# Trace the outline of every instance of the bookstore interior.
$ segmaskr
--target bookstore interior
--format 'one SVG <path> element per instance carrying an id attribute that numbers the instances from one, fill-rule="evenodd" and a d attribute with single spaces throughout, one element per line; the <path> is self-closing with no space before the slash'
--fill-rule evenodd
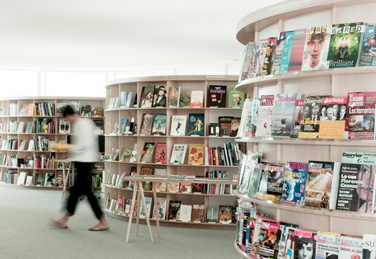
<path id="1" fill-rule="evenodd" d="M 141 258 L 145 244 L 153 244 L 154 258 L 173 258 L 173 253 L 183 252 L 182 258 L 204 258 L 319 259 L 376 259 L 376 127 L 375 123 L 376 93 L 376 27 L 372 11 L 376 9 L 376 0 L 290 0 L 276 3 L 237 19 L 235 42 L 243 44 L 238 74 L 210 75 L 153 75 L 126 77 L 109 80 L 103 85 L 103 97 L 31 96 L 8 97 L 0 99 L 0 193 L 10 192 L 54 199 L 51 203 L 63 203 L 75 181 L 76 170 L 68 152 L 57 147 L 71 143 L 75 136 L 75 126 L 63 117 L 65 106 L 70 105 L 80 117 L 88 117 L 95 123 L 99 149 L 97 161 L 93 163 L 89 178 L 90 187 L 100 202 L 111 227 L 101 239 L 111 238 L 112 244 L 124 248 L 123 255 L 134 249 L 132 258 Z M 197 241 L 194 246 L 183 248 L 190 238 Z M 55 231 L 52 238 L 69 238 Z M 193 248 L 203 256 L 189 255 Z M 137 235 L 130 231 L 133 224 Z M 207 252 L 208 244 L 213 251 Z"/>

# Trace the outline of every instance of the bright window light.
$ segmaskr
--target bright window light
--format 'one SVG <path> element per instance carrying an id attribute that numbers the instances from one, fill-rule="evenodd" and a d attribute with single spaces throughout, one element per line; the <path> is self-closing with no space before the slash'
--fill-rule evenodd
<path id="1" fill-rule="evenodd" d="M 38 96 L 38 71 L 12 71 L 2 70 L 0 73 L 0 98 L 12 97 L 25 96 Z"/>

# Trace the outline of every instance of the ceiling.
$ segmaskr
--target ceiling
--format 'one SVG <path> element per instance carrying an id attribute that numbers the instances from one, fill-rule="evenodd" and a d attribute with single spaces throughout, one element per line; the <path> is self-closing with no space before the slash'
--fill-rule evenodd
<path id="1" fill-rule="evenodd" d="M 236 39 L 236 24 L 246 15 L 258 9 L 281 1 L 273 0 L 256 1 L 252 0 L 174 0 L 109 0 L 105 1 L 93 0 L 23 0 L 11 1 L 1 0 L 0 17 L 0 69 L 31 69 L 73 71 L 123 71 L 135 69 L 170 68 L 203 64 L 217 64 L 229 62 L 238 62 L 242 55 L 243 47 Z"/>

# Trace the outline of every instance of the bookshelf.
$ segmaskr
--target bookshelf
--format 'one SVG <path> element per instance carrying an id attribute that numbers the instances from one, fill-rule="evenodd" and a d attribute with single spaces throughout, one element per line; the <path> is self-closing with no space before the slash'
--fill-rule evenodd
<path id="1" fill-rule="evenodd" d="M 107 157 L 111 154 L 112 148 L 118 148 L 120 152 L 123 147 L 133 149 L 134 144 L 137 143 L 137 161 L 133 163 L 107 160 L 105 163 L 107 172 L 118 174 L 124 170 L 128 177 L 132 167 L 136 167 L 139 175 L 142 166 L 165 169 L 168 175 L 193 175 L 197 177 L 205 177 L 208 171 L 217 170 L 225 170 L 229 179 L 238 172 L 238 166 L 192 165 L 187 164 L 188 150 L 183 164 L 170 164 L 170 158 L 174 144 L 189 144 L 194 143 L 203 144 L 207 147 L 214 147 L 221 146 L 225 142 L 235 142 L 235 137 L 226 136 L 220 137 L 209 136 L 207 125 L 218 121 L 218 116 L 228 116 L 241 117 L 241 108 L 210 108 L 207 104 L 207 93 L 210 85 L 224 85 L 228 87 L 235 87 L 237 80 L 237 76 L 155 76 L 153 77 L 145 77 L 129 78 L 110 81 L 106 87 L 106 103 L 109 104 L 111 98 L 119 97 L 121 91 L 130 92 L 137 93 L 137 107 L 112 109 L 105 109 L 106 123 L 105 121 L 106 142 L 105 153 Z M 141 93 L 144 86 L 164 85 L 167 91 L 167 98 L 171 86 L 181 86 L 181 93 L 187 93 L 196 90 L 204 92 L 203 107 L 197 108 L 169 107 L 167 100 L 167 107 L 159 108 L 140 108 Z M 158 192 L 158 197 L 167 199 L 167 213 L 170 200 L 178 200 L 187 205 L 199 204 L 205 206 L 205 212 L 207 207 L 217 207 L 221 205 L 236 205 L 236 196 L 229 193 L 228 186 L 224 195 L 189 193 Z M 205 117 L 205 136 L 170 136 L 171 119 L 172 115 L 188 115 L 192 113 L 202 113 Z M 140 135 L 140 130 L 143 113 L 166 113 L 167 120 L 166 135 L 161 136 L 145 135 Z M 167 164 L 149 163 L 141 163 L 141 153 L 146 142 L 159 143 L 166 143 Z M 138 131 L 133 135 L 127 135 L 109 134 L 112 130 L 115 122 L 120 125 L 122 117 L 130 120 L 133 116 L 136 120 Z M 162 225 L 199 227 L 206 228 L 234 228 L 235 224 L 223 224 L 201 223 L 160 220 Z M 109 193 L 112 199 L 117 199 L 119 195 L 124 196 L 124 204 L 127 199 L 131 199 L 133 190 L 129 188 L 120 188 L 110 184 L 104 184 L 105 192 L 105 199 Z M 107 210 L 109 215 L 125 220 L 129 217 Z M 152 197 L 152 192 L 145 190 L 146 197 Z M 152 209 L 154 204 L 153 200 Z"/>
<path id="2" fill-rule="evenodd" d="M 295 0 L 280 2 L 249 14 L 238 22 L 236 40 L 245 45 L 251 41 L 256 41 L 273 36 L 278 36 L 280 32 L 325 25 L 361 21 L 372 24 L 373 17 L 369 10 L 376 7 L 375 1 L 366 0 L 354 1 L 345 0 L 311 1 L 304 1 Z M 347 92 L 359 92 L 374 91 L 375 73 L 376 67 L 353 67 L 311 71 L 300 71 L 243 80 L 236 85 L 237 90 L 257 97 L 268 94 L 289 93 L 303 93 L 307 95 L 322 95 L 347 96 Z M 245 143 L 248 149 L 263 152 L 262 162 L 283 163 L 287 161 L 305 162 L 312 161 L 341 161 L 342 152 L 363 152 L 376 153 L 375 140 L 368 140 L 290 139 L 262 138 L 240 138 L 235 141 Z M 376 219 L 376 215 L 356 212 L 347 212 L 335 210 L 315 209 L 302 206 L 294 206 L 242 196 L 235 192 L 240 199 L 251 202 L 260 212 L 270 214 L 274 220 L 298 224 L 300 229 L 315 231 L 328 231 L 351 235 L 376 234 L 370 227 Z M 234 245 L 236 250 L 242 258 L 252 258 L 240 249 L 235 241 Z"/>
<path id="3" fill-rule="evenodd" d="M 105 98 L 60 97 L 14 97 L 0 100 L 0 120 L 1 128 L 0 132 L 1 142 L 0 180 L 1 186 L 8 186 L 22 188 L 30 188 L 48 190 L 63 190 L 62 177 L 62 168 L 58 167 L 54 160 L 65 159 L 69 156 L 67 152 L 61 151 L 55 151 L 48 148 L 48 144 L 62 142 L 67 142 L 72 133 L 61 133 L 60 125 L 61 115 L 58 108 L 65 104 L 75 104 L 79 109 L 81 115 L 82 106 L 100 107 L 101 111 L 99 115 L 89 117 L 103 130 L 96 132 L 100 135 L 104 135 L 104 111 Z M 36 128 L 35 120 L 45 121 L 52 125 L 40 133 L 34 133 Z M 11 122 L 23 123 L 24 125 L 22 132 L 12 131 L 4 125 L 10 125 Z M 45 185 L 45 180 L 49 173 L 54 174 L 54 179 L 58 182 L 57 186 Z M 36 157 L 40 157 L 48 159 L 48 166 L 41 168 L 37 168 Z M 19 177 L 22 172 L 26 172 L 26 177 L 32 177 L 31 182 L 27 182 L 19 185 L 17 183 Z M 11 157 L 17 157 L 16 164 L 4 164 L 4 156 Z M 13 146 L 7 145 L 7 148 L 3 148 L 3 141 L 8 141 L 9 139 L 17 143 Z M 33 123 L 33 128 L 31 133 L 26 133 L 28 123 Z M 30 140 L 34 140 L 36 148 L 30 148 Z M 93 174 L 102 174 L 102 170 L 97 170 L 93 169 Z M 19 150 L 21 142 L 25 142 L 25 146 L 23 150 Z M 37 139 L 46 145 L 37 146 Z M 21 110 L 26 107 L 26 113 L 21 113 Z M 98 185 L 94 190 L 98 191 L 101 189 Z M 34 161 L 32 164 L 26 164 L 29 160 Z M 35 107 L 39 107 L 37 111 Z"/>

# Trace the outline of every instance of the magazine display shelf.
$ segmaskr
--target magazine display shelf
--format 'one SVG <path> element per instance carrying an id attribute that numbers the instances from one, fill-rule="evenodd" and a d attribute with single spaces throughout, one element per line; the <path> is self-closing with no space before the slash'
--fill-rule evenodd
<path id="1" fill-rule="evenodd" d="M 17 103 L 17 113 L 19 114 L 22 105 L 24 104 L 48 102 L 53 103 L 55 108 L 55 116 L 43 116 L 35 115 L 31 116 L 9 115 L 0 115 L 0 124 L 8 123 L 12 120 L 20 122 L 25 122 L 25 131 L 27 122 L 37 119 L 52 119 L 55 124 L 55 131 L 59 133 L 59 121 L 62 117 L 57 115 L 56 109 L 58 103 L 64 103 L 72 101 L 78 102 L 80 109 L 82 105 L 90 105 L 93 107 L 101 107 L 103 113 L 105 101 L 105 98 L 89 97 L 44 97 L 13 97 L 0 100 L 0 107 L 5 108 L 9 108 L 9 105 L 13 103 Z M 57 187 L 35 186 L 36 174 L 44 174 L 48 172 L 58 172 L 63 170 L 60 168 L 39 168 L 19 167 L 15 167 L 0 165 L 0 180 L 1 186 L 5 186 L 23 188 L 29 188 L 47 190 L 63 190 L 63 187 Z M 68 156 L 68 152 L 62 151 L 29 151 L 27 150 L 30 140 L 40 136 L 46 137 L 51 140 L 57 142 L 64 140 L 67 141 L 67 136 L 72 135 L 73 134 L 47 133 L 18 133 L 0 132 L 1 140 L 7 140 L 11 135 L 17 138 L 19 145 L 21 140 L 26 140 L 26 145 L 25 150 L 12 150 L 8 149 L 4 150 L 0 149 L 1 158 L 5 155 L 18 155 L 19 158 L 25 158 L 29 156 L 34 157 L 34 155 L 44 155 L 48 157 L 51 153 L 55 153 L 55 159 L 66 159 Z M 26 172 L 28 176 L 33 176 L 33 185 L 31 186 L 4 183 L 5 173 L 8 169 L 17 170 L 17 173 Z M 100 120 L 104 122 L 104 116 L 97 117 L 87 117 L 95 120 Z M 102 174 L 102 170 L 92 170 Z M 93 190 L 99 191 L 101 187 L 97 187 Z"/>
<path id="2" fill-rule="evenodd" d="M 142 88 L 145 86 L 164 85 L 168 95 L 168 91 L 171 86 L 181 86 L 181 93 L 187 93 L 195 90 L 204 92 L 203 107 L 199 108 L 169 108 L 167 100 L 167 107 L 159 108 L 133 108 L 105 109 L 106 152 L 106 156 L 110 156 L 112 148 L 129 148 L 133 149 L 135 143 L 137 143 L 137 162 L 133 163 L 105 160 L 106 173 L 109 169 L 112 174 L 118 174 L 122 171 L 126 171 L 128 176 L 132 167 L 137 167 L 138 175 L 142 166 L 166 169 L 167 175 L 194 175 L 198 177 L 205 177 L 207 172 L 213 170 L 225 170 L 228 178 L 237 173 L 239 166 L 191 165 L 187 164 L 188 149 L 184 164 L 169 164 L 172 150 L 174 144 L 187 144 L 194 143 L 203 144 L 207 147 L 223 146 L 223 142 L 235 142 L 235 137 L 213 137 L 208 135 L 207 125 L 218 121 L 218 116 L 228 116 L 241 117 L 241 108 L 211 108 L 206 106 L 209 85 L 225 85 L 229 87 L 235 87 L 237 80 L 237 76 L 194 76 L 160 76 L 127 78 L 111 81 L 106 85 L 106 103 L 108 104 L 111 98 L 120 96 L 120 91 L 133 92 L 133 99 L 137 92 L 137 104 L 140 103 Z M 141 135 L 138 133 L 134 135 L 123 135 L 109 134 L 112 130 L 115 122 L 120 123 L 121 119 L 134 117 L 139 130 L 142 123 L 142 117 L 143 113 L 166 113 L 167 119 L 166 136 Z M 236 196 L 231 194 L 219 195 L 201 194 L 194 194 L 161 192 L 157 195 L 166 199 L 168 212 L 169 200 L 177 200 L 187 205 L 200 204 L 205 206 L 205 212 L 207 207 L 217 207 L 221 205 L 236 205 Z M 205 115 L 205 136 L 170 136 L 171 115 L 188 115 L 192 113 L 201 113 Z M 146 142 L 161 143 L 166 143 L 167 153 L 167 164 L 149 163 L 140 163 L 142 150 Z M 215 228 L 234 229 L 236 224 L 221 224 L 184 222 L 161 220 L 164 225 L 177 226 L 183 225 L 200 228 Z M 119 194 L 124 196 L 124 201 L 132 198 L 132 190 L 104 184 L 105 198 L 110 194 L 111 199 L 117 200 Z M 129 217 L 108 211 L 109 215 L 118 218 L 125 219 Z M 152 192 L 145 191 L 146 197 L 152 197 Z"/>

